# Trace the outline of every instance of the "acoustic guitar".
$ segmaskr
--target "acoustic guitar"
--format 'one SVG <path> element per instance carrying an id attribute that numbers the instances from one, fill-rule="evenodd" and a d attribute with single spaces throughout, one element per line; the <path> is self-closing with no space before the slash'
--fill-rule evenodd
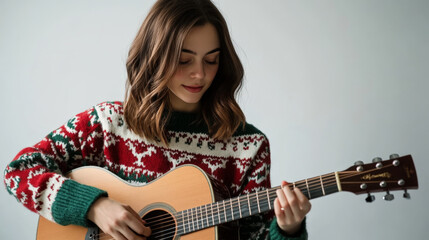
<path id="1" fill-rule="evenodd" d="M 229 239 L 233 237 L 227 225 L 224 229 L 225 224 L 253 215 L 272 210 L 277 187 L 232 198 L 222 199 L 228 191 L 218 182 L 213 180 L 201 169 L 193 165 L 183 165 L 173 170 L 144 186 L 132 185 L 106 170 L 96 167 L 82 167 L 72 171 L 68 176 L 78 182 L 106 190 L 111 198 L 128 205 L 138 212 L 152 230 L 152 234 L 148 239 L 182 240 L 205 239 Z M 390 191 L 403 190 L 405 198 L 411 198 L 406 189 L 418 189 L 418 182 L 415 168 L 411 155 L 400 157 L 396 154 L 392 154 L 389 160 L 375 158 L 372 163 L 364 164 L 360 161 L 343 171 L 334 172 L 288 184 L 292 188 L 298 187 L 310 200 L 316 198 L 342 191 L 346 191 L 358 194 L 368 194 L 366 201 L 371 202 L 376 198 L 370 193 L 386 191 L 384 199 L 389 201 L 395 199 Z M 80 240 L 113 239 L 109 235 L 105 234 L 97 228 L 86 228 L 72 225 L 62 226 L 40 217 L 38 225 L 37 240 Z M 222 229 L 229 234 L 222 236 Z"/>

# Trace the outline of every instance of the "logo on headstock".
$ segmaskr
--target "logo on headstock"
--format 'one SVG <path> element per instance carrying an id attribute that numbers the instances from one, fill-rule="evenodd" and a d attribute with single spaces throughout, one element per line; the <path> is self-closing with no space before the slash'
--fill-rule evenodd
<path id="1" fill-rule="evenodd" d="M 363 176 L 362 177 L 363 180 L 370 180 L 378 178 L 391 178 L 391 174 L 388 172 L 383 172 L 385 173 L 375 174 L 367 174 Z"/>

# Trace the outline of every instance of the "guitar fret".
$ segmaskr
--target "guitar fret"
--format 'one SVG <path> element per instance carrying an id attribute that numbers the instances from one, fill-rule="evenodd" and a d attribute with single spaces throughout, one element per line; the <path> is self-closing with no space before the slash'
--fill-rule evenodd
<path id="1" fill-rule="evenodd" d="M 211 213 L 213 224 L 214 226 L 215 224 L 214 216 L 213 209 L 213 204 L 209 205 L 211 206 Z"/>
<path id="2" fill-rule="evenodd" d="M 202 220 L 203 224 L 205 219 L 206 227 L 208 227 L 207 212 L 205 205 L 203 206 L 201 206 L 202 216 Z"/>
<path id="3" fill-rule="evenodd" d="M 326 195 L 323 183 L 323 180 L 321 174 L 320 177 L 321 188 L 324 196 Z"/>
<path id="4" fill-rule="evenodd" d="M 189 233 L 191 230 L 191 222 L 188 220 L 190 219 L 189 216 L 189 208 L 187 211 L 187 223 L 188 221 L 187 225 L 188 223 Z"/>
<path id="5" fill-rule="evenodd" d="M 183 212 L 183 214 L 184 228 L 186 232 L 186 227 L 188 223 L 188 221 L 185 214 L 185 211 L 187 212 L 187 210 L 181 211 Z"/>
<path id="6" fill-rule="evenodd" d="M 237 197 L 238 201 L 239 210 L 240 218 L 242 218 L 242 214 L 241 210 L 240 199 L 239 200 L 240 196 Z"/>
<path id="7" fill-rule="evenodd" d="M 308 181 L 309 180 L 305 179 L 306 186 L 308 194 L 309 199 L 311 199 L 311 195 L 308 184 Z"/>
<path id="8" fill-rule="evenodd" d="M 197 232 L 199 228 L 200 230 L 200 226 L 198 214 L 198 207 L 195 207 L 194 210 L 195 216 L 194 214 L 195 224 L 195 229 Z"/>
<path id="9" fill-rule="evenodd" d="M 198 211 L 198 207 L 194 208 L 195 210 L 195 218 L 196 226 L 196 230 L 199 230 L 200 228 L 199 222 Z"/>
<path id="10" fill-rule="evenodd" d="M 189 209 L 187 209 L 186 212 L 186 224 L 188 228 L 188 232 L 192 231 L 191 230 L 191 228 L 189 220 Z M 186 230 L 186 227 L 185 228 Z"/>
<path id="11" fill-rule="evenodd" d="M 198 230 L 198 224 L 196 216 L 196 212 L 195 208 L 192 208 L 191 213 L 193 224 L 193 229 L 194 231 Z"/>
<path id="12" fill-rule="evenodd" d="M 183 233 L 186 233 L 186 223 L 184 213 L 184 211 L 180 212 L 182 213 L 183 229 Z"/>
<path id="13" fill-rule="evenodd" d="M 200 206 L 200 210 L 201 220 L 201 225 L 202 227 L 200 228 L 204 228 L 204 219 L 203 215 L 202 206 Z"/>
<path id="14" fill-rule="evenodd" d="M 191 222 L 193 230 L 195 230 L 195 228 L 193 218 L 193 209 L 189 209 L 191 210 Z"/>
<path id="15" fill-rule="evenodd" d="M 259 214 L 261 212 L 260 208 L 259 197 L 258 198 L 259 193 L 257 192 L 256 191 L 256 196 L 258 209 Z"/>
<path id="16" fill-rule="evenodd" d="M 219 221 L 219 225 L 221 222 L 220 213 L 219 202 L 217 202 L 217 209 Z"/>
<path id="17" fill-rule="evenodd" d="M 195 221 L 195 225 L 197 225 L 195 227 L 198 231 L 198 212 L 197 208 L 193 208 L 193 213 L 195 213 L 191 215 L 194 217 Z"/>
<path id="18" fill-rule="evenodd" d="M 223 200 L 223 206 L 224 210 L 225 222 L 229 221 L 227 219 L 226 209 L 225 204 L 225 200 Z"/>
<path id="19" fill-rule="evenodd" d="M 231 197 L 230 199 L 231 212 L 232 214 L 231 213 L 232 217 L 232 220 L 234 220 L 234 214 L 232 201 Z"/>
<path id="20" fill-rule="evenodd" d="M 248 210 L 249 208 L 249 215 L 252 215 L 251 211 L 251 207 L 249 198 L 249 194 L 247 194 Z"/>
<path id="21" fill-rule="evenodd" d="M 199 214 L 198 218 L 198 222 L 201 222 L 201 227 L 197 228 L 199 229 L 204 228 L 204 223 L 203 214 L 203 210 L 201 206 L 200 205 L 200 210 L 198 210 Z"/>
<path id="22" fill-rule="evenodd" d="M 269 189 L 266 189 L 267 196 L 269 208 L 271 211 L 272 207 L 271 206 L 271 202 L 269 194 Z"/>
<path id="23" fill-rule="evenodd" d="M 209 222 L 209 218 L 208 215 L 209 217 L 207 209 L 207 204 L 205 207 L 206 214 L 206 218 L 207 226 L 210 226 Z"/>

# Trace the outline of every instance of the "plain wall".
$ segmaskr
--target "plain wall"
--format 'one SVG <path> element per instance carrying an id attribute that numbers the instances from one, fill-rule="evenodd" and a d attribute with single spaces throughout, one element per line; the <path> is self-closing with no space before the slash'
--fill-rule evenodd
<path id="1" fill-rule="evenodd" d="M 249 121 L 264 132 L 270 140 L 272 156 L 272 185 L 279 185 L 281 180 L 295 181 L 334 171 L 344 170 L 358 160 L 369 162 L 376 156 L 386 158 L 392 153 L 413 155 L 420 183 L 419 191 L 410 191 L 412 200 L 403 199 L 400 192 L 394 192 L 396 199 L 390 203 L 382 200 L 383 193 L 376 194 L 376 201 L 370 204 L 364 201 L 366 196 L 347 193 L 339 193 L 312 201 L 313 207 L 307 219 L 310 239 L 426 239 L 428 226 L 428 178 L 425 171 L 429 166 L 429 103 L 428 99 L 429 83 L 429 1 L 382 0 L 376 1 L 362 0 L 293 1 L 215 0 L 227 20 L 234 43 L 246 69 L 245 84 L 238 99 Z M 140 25 L 154 1 L 77 0 L 73 1 L 10 1 L 0 0 L 0 109 L 1 113 L 0 164 L 2 170 L 22 148 L 35 144 L 51 131 L 63 124 L 75 114 L 105 100 L 123 100 L 126 75 L 125 63 L 129 47 Z M 0 191 L 0 239 L 34 239 L 38 216 L 23 207 L 2 187 Z"/>

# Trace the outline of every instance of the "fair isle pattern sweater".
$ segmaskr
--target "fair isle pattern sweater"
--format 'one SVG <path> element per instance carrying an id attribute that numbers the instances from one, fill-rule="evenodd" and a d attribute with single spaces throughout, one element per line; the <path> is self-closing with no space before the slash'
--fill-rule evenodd
<path id="1" fill-rule="evenodd" d="M 23 149 L 5 169 L 5 182 L 7 190 L 27 208 L 54 222 L 64 225 L 72 224 L 90 227 L 92 223 L 85 217 L 92 203 L 101 196 L 107 196 L 106 191 L 78 183 L 63 176 L 77 167 L 91 165 L 103 167 L 128 182 L 147 183 L 161 176 L 170 170 L 184 164 L 192 164 L 198 166 L 210 176 L 224 184 L 228 189 L 232 197 L 270 187 L 270 158 L 269 143 L 264 134 L 250 124 L 246 124 L 244 129 L 240 127 L 229 141 L 219 141 L 209 137 L 207 126 L 203 123 L 196 123 L 196 114 L 174 112 L 167 126 L 169 142 L 168 148 L 156 141 L 149 141 L 133 133 L 125 124 L 122 102 L 105 102 L 75 116 L 64 125 L 52 132 L 34 146 Z M 272 213 L 244 219 L 240 222 L 242 239 L 307 239 L 305 225 L 298 236 L 286 237 L 277 226 L 275 219 L 269 227 Z"/>

